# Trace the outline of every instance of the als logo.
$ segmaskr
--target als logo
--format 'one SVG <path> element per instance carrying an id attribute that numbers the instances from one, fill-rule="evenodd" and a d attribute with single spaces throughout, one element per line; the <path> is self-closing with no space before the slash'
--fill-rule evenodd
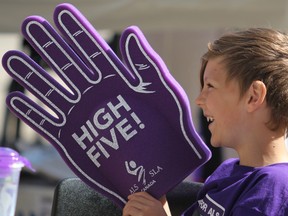
<path id="1" fill-rule="evenodd" d="M 129 161 L 125 161 L 125 165 L 127 173 L 131 175 L 133 175 L 137 177 L 137 183 L 133 184 L 131 188 L 130 186 L 129 192 L 130 190 L 130 194 L 134 193 L 140 190 L 141 191 L 146 191 L 156 183 L 155 177 L 157 175 L 162 171 L 163 171 L 163 168 L 159 166 L 155 166 L 157 167 L 150 170 L 149 169 L 148 176 L 152 179 L 148 181 L 147 180 L 146 171 L 143 165 L 137 165 L 137 163 L 133 160 Z"/>
<path id="2" fill-rule="evenodd" d="M 132 160 L 128 163 L 126 160 L 125 163 L 126 169 L 129 174 L 137 176 L 138 182 L 141 182 L 142 180 L 143 185 L 146 185 L 146 176 L 144 167 L 142 165 L 138 166 L 137 165 L 135 161 Z"/>

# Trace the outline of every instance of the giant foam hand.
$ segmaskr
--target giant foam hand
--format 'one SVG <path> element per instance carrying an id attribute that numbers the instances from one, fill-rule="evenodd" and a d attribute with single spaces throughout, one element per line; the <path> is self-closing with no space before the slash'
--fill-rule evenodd
<path id="1" fill-rule="evenodd" d="M 146 191 L 158 198 L 164 194 L 190 174 L 194 170 L 208 160 L 210 156 L 210 152 L 196 133 L 192 122 L 188 99 L 184 91 L 173 78 L 161 59 L 148 44 L 140 30 L 133 26 L 126 29 L 121 36 L 120 45 L 124 64 L 120 61 L 103 39 L 76 8 L 69 4 L 61 4 L 56 7 L 54 17 L 56 25 L 70 45 L 68 45 L 46 20 L 37 16 L 31 16 L 24 20 L 22 30 L 25 37 L 63 81 L 62 84 L 54 79 L 43 69 L 23 53 L 19 51 L 8 51 L 3 58 L 3 66 L 10 75 L 33 94 L 51 110 L 48 110 L 19 92 L 11 92 L 7 98 L 7 105 L 16 115 L 49 141 L 54 146 L 71 169 L 85 182 L 93 188 L 112 199 L 121 207 L 126 203 L 127 196 L 132 193 L 140 191 Z"/>

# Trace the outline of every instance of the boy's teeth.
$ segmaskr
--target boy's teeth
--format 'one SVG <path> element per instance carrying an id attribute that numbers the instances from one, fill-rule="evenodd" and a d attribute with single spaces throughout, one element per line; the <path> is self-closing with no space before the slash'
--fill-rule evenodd
<path id="1" fill-rule="evenodd" d="M 207 117 L 207 122 L 213 122 L 214 119 L 211 117 Z"/>

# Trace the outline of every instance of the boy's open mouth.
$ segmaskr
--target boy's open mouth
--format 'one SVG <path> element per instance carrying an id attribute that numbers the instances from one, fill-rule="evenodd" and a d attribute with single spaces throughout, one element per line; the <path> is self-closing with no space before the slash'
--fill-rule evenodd
<path id="1" fill-rule="evenodd" d="M 213 122 L 214 120 L 214 118 L 210 117 L 206 117 L 207 121 L 209 124 Z"/>

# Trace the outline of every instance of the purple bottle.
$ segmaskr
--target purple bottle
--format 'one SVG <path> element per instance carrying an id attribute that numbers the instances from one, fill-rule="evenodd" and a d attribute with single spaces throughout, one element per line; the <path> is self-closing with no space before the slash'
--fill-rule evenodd
<path id="1" fill-rule="evenodd" d="M 18 152 L 12 149 L 4 147 L 0 147 L 0 216 L 14 216 L 15 212 L 16 205 L 20 173 L 23 167 L 25 166 L 34 171 L 29 161 L 25 157 L 20 156 Z"/>

